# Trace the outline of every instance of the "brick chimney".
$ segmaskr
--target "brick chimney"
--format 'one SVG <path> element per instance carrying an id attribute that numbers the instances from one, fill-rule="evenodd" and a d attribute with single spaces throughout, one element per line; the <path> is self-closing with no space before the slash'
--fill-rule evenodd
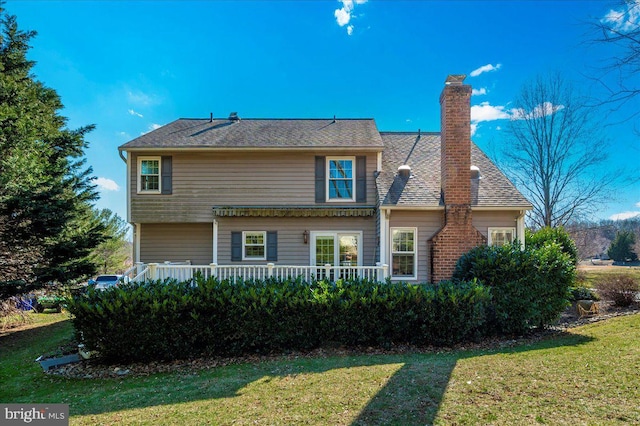
<path id="1" fill-rule="evenodd" d="M 448 75 L 440 97 L 441 111 L 441 194 L 444 205 L 444 226 L 431 240 L 432 269 L 431 278 L 433 282 L 451 278 L 458 258 L 470 249 L 486 242 L 485 237 L 473 227 L 471 205 L 471 153 L 470 100 L 472 89 L 470 85 L 462 84 L 466 75 Z"/>

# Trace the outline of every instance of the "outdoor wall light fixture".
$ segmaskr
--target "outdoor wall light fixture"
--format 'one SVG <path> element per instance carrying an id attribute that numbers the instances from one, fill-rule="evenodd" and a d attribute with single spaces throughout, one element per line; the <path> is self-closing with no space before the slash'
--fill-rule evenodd
<path id="1" fill-rule="evenodd" d="M 309 231 L 307 230 L 306 229 L 303 233 L 303 240 L 306 245 L 308 243 Z"/>

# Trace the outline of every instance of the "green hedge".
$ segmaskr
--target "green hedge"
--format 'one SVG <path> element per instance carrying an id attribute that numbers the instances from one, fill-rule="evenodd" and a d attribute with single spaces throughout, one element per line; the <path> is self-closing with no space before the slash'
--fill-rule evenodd
<path id="1" fill-rule="evenodd" d="M 76 332 L 89 349 L 97 350 L 107 359 L 132 361 L 187 358 L 204 355 L 226 355 L 309 349 L 328 343 L 349 346 L 365 345 L 386 346 L 396 343 L 447 345 L 474 338 L 481 334 L 490 300 L 489 290 L 473 280 L 469 282 L 443 282 L 437 285 L 412 285 L 404 283 L 376 283 L 365 280 L 339 281 L 335 283 L 269 279 L 250 281 L 209 280 L 197 279 L 196 285 L 172 281 L 131 284 L 100 291 L 90 289 L 86 294 L 73 296 L 67 303 Z"/>
<path id="2" fill-rule="evenodd" d="M 551 324 L 569 304 L 570 294 L 569 288 L 575 282 L 575 265 L 571 256 L 564 252 L 561 245 L 551 242 L 536 248 L 520 249 L 519 245 L 508 245 L 500 247 L 486 246 L 477 247 L 468 252 L 459 259 L 454 274 L 454 279 L 467 280 L 475 277 L 489 288 L 492 296 L 492 307 L 485 332 L 497 334 L 520 334 L 533 327 L 540 327 Z"/>

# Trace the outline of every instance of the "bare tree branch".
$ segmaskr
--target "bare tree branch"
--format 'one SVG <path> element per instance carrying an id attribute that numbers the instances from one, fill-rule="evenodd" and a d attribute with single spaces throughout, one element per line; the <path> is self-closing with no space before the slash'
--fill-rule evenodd
<path id="1" fill-rule="evenodd" d="M 534 205 L 529 220 L 534 227 L 565 225 L 580 218 L 589 216 L 598 206 L 609 198 L 609 190 L 617 176 L 613 171 L 605 172 L 607 145 L 605 138 L 601 134 L 601 123 L 597 120 L 593 110 L 584 106 L 580 96 L 574 90 L 558 73 L 548 77 L 540 77 L 525 85 L 515 103 L 514 113 L 509 125 L 510 143 L 504 154 L 511 164 L 511 177 Z"/>

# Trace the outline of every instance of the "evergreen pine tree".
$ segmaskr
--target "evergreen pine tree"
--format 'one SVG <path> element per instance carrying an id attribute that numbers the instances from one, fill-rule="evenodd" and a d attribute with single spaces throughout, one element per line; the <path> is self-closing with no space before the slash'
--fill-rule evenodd
<path id="1" fill-rule="evenodd" d="M 86 259 L 91 249 L 103 240 L 102 225 L 91 221 L 91 204 L 99 197 L 91 180 L 92 169 L 85 166 L 84 151 L 87 147 L 86 134 L 92 130 L 93 125 L 70 131 L 66 126 L 66 118 L 58 114 L 63 106 L 57 93 L 36 80 L 32 73 L 34 62 L 27 59 L 30 41 L 37 33 L 19 29 L 15 16 L 8 15 L 0 1 L 0 153 L 0 271 L 0 297 L 39 286 L 50 281 L 68 282 L 93 273 L 95 269 Z"/>

